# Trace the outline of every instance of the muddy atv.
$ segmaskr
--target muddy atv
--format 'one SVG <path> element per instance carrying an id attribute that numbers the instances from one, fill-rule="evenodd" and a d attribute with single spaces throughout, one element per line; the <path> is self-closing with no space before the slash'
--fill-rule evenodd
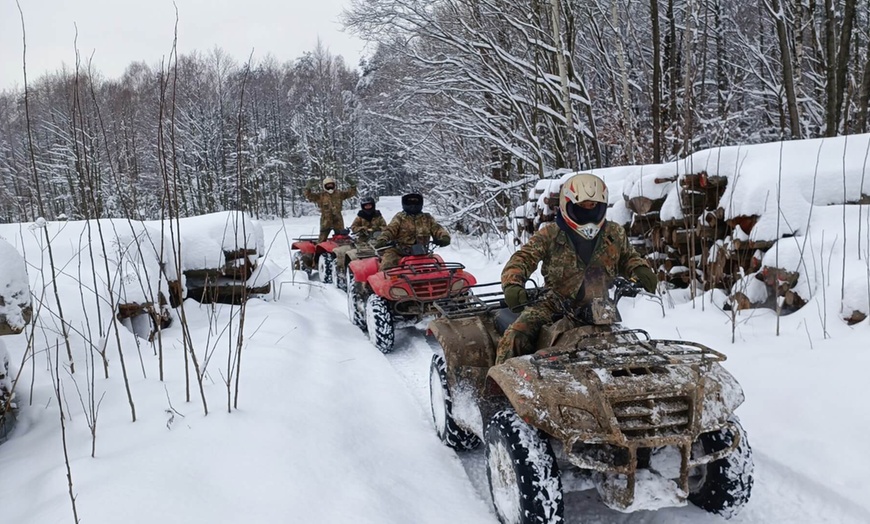
<path id="1" fill-rule="evenodd" d="M 384 271 L 378 270 L 380 260 L 377 256 L 350 261 L 347 267 L 347 287 L 348 315 L 352 323 L 368 333 L 369 339 L 383 353 L 390 353 L 394 347 L 395 330 L 398 324 L 415 324 L 428 315 L 436 313 L 434 302 L 440 299 L 446 299 L 467 293 L 468 288 L 476 284 L 476 280 L 461 263 L 445 262 L 439 255 L 433 254 L 434 244 L 427 245 L 415 244 L 406 256 L 401 258 L 398 266 Z"/>
<path id="2" fill-rule="evenodd" d="M 576 486 L 578 479 L 585 488 L 596 488 L 601 500 L 609 507 L 624 512 L 694 504 L 707 511 L 728 518 L 736 515 L 749 500 L 753 479 L 752 453 L 745 433 L 734 412 L 744 399 L 741 387 L 721 365 L 726 356 L 695 342 L 652 339 L 645 330 L 622 328 L 616 304 L 621 297 L 642 294 L 632 283 L 618 278 L 613 295 L 573 311 L 566 307 L 563 317 L 541 330 L 536 352 L 494 366 L 498 341 L 516 315 L 506 309 L 498 293 L 472 294 L 436 302 L 442 316 L 432 321 L 429 328 L 443 348 L 443 356 L 434 354 L 430 368 L 430 401 L 436 432 L 445 444 L 457 450 L 472 448 L 484 441 L 489 486 L 497 515 L 502 523 L 543 523 L 563 521 L 563 476 Z"/>
<path id="3" fill-rule="evenodd" d="M 316 270 L 322 283 L 333 283 L 335 268 L 335 256 L 333 252 L 338 246 L 350 244 L 354 241 L 345 231 L 335 234 L 323 242 L 318 243 L 318 236 L 306 236 L 295 238 L 291 246 L 293 269 L 305 271 L 309 278 Z"/>

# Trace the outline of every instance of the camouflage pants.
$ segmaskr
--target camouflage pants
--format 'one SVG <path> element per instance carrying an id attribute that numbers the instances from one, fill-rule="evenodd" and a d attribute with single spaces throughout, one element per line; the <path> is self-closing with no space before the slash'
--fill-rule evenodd
<path id="1" fill-rule="evenodd" d="M 403 256 L 396 248 L 391 248 L 384 251 L 381 256 L 381 262 L 380 260 L 379 270 L 382 271 L 398 266 L 400 261 Z"/>
<path id="2" fill-rule="evenodd" d="M 320 220 L 320 232 L 318 242 L 322 242 L 326 240 L 332 230 L 336 231 L 344 229 L 344 223 L 343 218 L 340 212 L 327 214 L 322 214 Z"/>
<path id="3" fill-rule="evenodd" d="M 543 326 L 552 323 L 555 311 L 551 305 L 545 301 L 525 308 L 517 319 L 507 329 L 499 342 L 496 353 L 496 364 L 500 364 L 513 357 L 530 354 L 535 351 L 538 335 Z"/>

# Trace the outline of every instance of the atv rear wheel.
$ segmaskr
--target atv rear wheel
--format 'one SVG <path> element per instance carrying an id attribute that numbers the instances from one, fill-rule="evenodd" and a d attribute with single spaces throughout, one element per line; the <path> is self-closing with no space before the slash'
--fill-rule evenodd
<path id="1" fill-rule="evenodd" d="M 360 328 L 361 330 L 366 331 L 366 317 L 364 311 L 365 304 L 360 297 L 360 292 L 359 288 L 362 284 L 356 283 L 352 271 L 347 267 L 346 272 L 348 317 L 352 323 Z"/>
<path id="2" fill-rule="evenodd" d="M 561 479 L 553 451 L 548 440 L 542 437 L 538 430 L 521 420 L 513 409 L 509 408 L 496 413 L 489 422 L 485 431 L 487 476 L 489 481 L 491 494 L 496 513 L 502 524 L 545 524 L 563 521 L 564 508 Z"/>
<path id="3" fill-rule="evenodd" d="M 332 283 L 335 263 L 334 264 L 335 254 L 325 252 L 318 257 L 317 266 L 320 279 L 322 283 Z"/>
<path id="4" fill-rule="evenodd" d="M 312 269 L 305 263 L 305 259 L 303 254 L 299 251 L 295 251 L 292 256 L 293 269 L 304 271 L 309 278 L 311 277 Z"/>
<path id="5" fill-rule="evenodd" d="M 445 361 L 443 357 L 437 354 L 432 357 L 430 368 L 430 406 L 436 433 L 442 442 L 449 447 L 456 450 L 463 450 L 472 449 L 480 445 L 480 440 L 472 433 L 460 427 L 453 418 L 452 413 L 453 402 L 448 386 Z"/>
<path id="6" fill-rule="evenodd" d="M 707 511 L 729 519 L 736 515 L 749 500 L 753 483 L 753 471 L 754 467 L 751 448 L 744 430 L 735 416 L 730 419 L 737 434 L 724 430 L 702 434 L 692 447 L 699 452 L 713 453 L 731 446 L 735 437 L 740 440 L 731 454 L 708 464 L 691 469 L 689 476 L 690 493 L 688 499 L 697 506 Z"/>
<path id="7" fill-rule="evenodd" d="M 391 353 L 394 347 L 394 324 L 391 311 L 388 302 L 378 295 L 373 294 L 368 297 L 365 310 L 366 326 L 371 342 L 383 353 Z"/>
<path id="8" fill-rule="evenodd" d="M 347 278 L 347 267 L 343 271 L 339 269 L 337 263 L 334 263 L 334 282 L 337 288 L 342 291 L 348 291 Z"/>

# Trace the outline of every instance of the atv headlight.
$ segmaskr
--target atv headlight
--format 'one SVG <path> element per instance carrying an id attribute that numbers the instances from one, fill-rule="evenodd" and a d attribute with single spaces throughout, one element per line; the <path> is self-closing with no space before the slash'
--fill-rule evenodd
<path id="1" fill-rule="evenodd" d="M 593 414 L 585 410 L 579 408 L 568 406 L 560 406 L 560 412 L 562 420 L 565 425 L 569 425 L 572 429 L 585 430 L 596 430 L 601 427 Z"/>
<path id="2" fill-rule="evenodd" d="M 394 299 L 401 299 L 409 297 L 410 295 L 407 290 L 401 287 L 392 287 L 389 292 L 390 296 Z"/>
<path id="3" fill-rule="evenodd" d="M 450 288 L 451 294 L 457 294 L 463 290 L 467 286 L 467 282 L 463 279 L 455 279 L 451 284 Z"/>

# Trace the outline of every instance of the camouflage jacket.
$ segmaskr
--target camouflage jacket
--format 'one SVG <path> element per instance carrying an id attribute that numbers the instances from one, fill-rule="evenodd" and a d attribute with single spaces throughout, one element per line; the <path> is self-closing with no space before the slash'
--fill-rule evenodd
<path id="1" fill-rule="evenodd" d="M 349 190 L 335 191 L 331 194 L 325 191 L 314 192 L 309 189 L 304 190 L 304 197 L 317 205 L 323 215 L 341 214 L 343 200 L 353 197 L 357 194 L 356 187 L 351 186 Z"/>
<path id="2" fill-rule="evenodd" d="M 422 213 L 415 215 L 409 215 L 404 212 L 399 212 L 393 218 L 380 237 L 379 242 L 384 243 L 395 240 L 400 246 L 408 246 L 418 243 L 429 243 L 430 237 L 437 240 L 444 239 L 450 239 L 449 233 L 443 226 L 439 225 L 429 213 Z"/>
<path id="3" fill-rule="evenodd" d="M 619 275 L 630 278 L 635 268 L 649 265 L 629 243 L 624 229 L 620 225 L 607 221 L 600 232 L 588 266 L 581 261 L 569 237 L 555 222 L 549 223 L 536 232 L 524 246 L 510 257 L 501 274 L 502 287 L 513 284 L 523 286 L 525 282 L 536 269 L 539 262 L 543 262 L 542 269 L 546 287 L 562 299 L 585 301 L 604 294 L 614 278 Z M 585 288 L 583 296 L 577 296 L 581 287 Z"/>
<path id="4" fill-rule="evenodd" d="M 370 220 L 363 216 L 362 211 L 360 211 L 350 226 L 351 231 L 356 235 L 358 241 L 366 243 L 374 232 L 382 231 L 388 226 L 380 211 L 375 211 L 374 215 Z"/>

